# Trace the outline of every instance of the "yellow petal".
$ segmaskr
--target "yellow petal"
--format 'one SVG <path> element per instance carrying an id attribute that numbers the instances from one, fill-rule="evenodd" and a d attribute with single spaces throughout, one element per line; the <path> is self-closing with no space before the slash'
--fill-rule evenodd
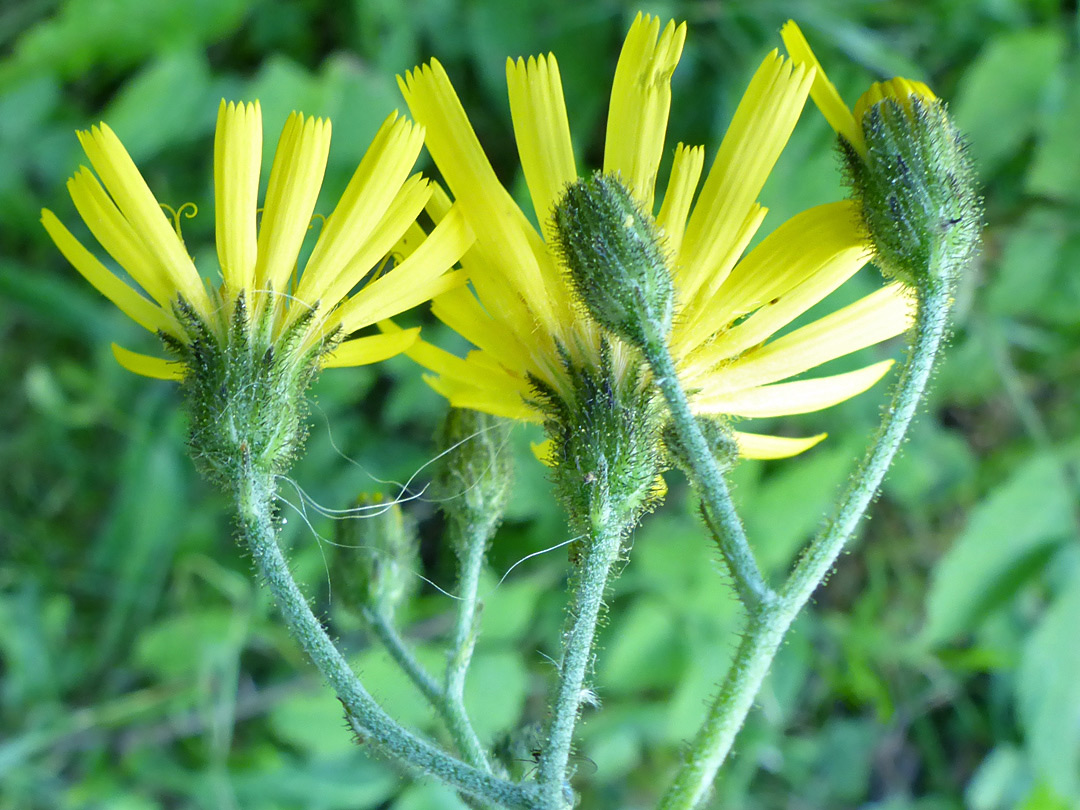
<path id="1" fill-rule="evenodd" d="M 256 288 L 264 292 L 271 289 L 277 294 L 285 293 L 288 280 L 295 269 L 300 249 L 308 231 L 322 181 L 328 156 L 331 128 L 329 120 L 307 117 L 294 111 L 287 121 L 278 144 L 269 180 L 259 229 L 255 275 Z"/>
<path id="2" fill-rule="evenodd" d="M 706 288 L 694 287 L 689 279 L 692 275 L 709 282 L 708 273 L 698 273 L 698 268 L 685 263 L 685 253 L 676 260 L 674 268 L 675 283 L 680 315 L 680 326 L 672 335 L 673 349 L 680 353 L 698 344 L 715 331 L 716 318 L 711 308 L 711 302 L 722 296 L 714 291 L 711 295 Z M 733 266 L 749 245 L 768 213 L 768 209 L 755 202 L 725 251 L 709 288 L 721 289 Z"/>
<path id="3" fill-rule="evenodd" d="M 498 387 L 494 385 L 488 385 L 482 388 L 474 386 L 451 387 L 448 391 L 449 402 L 455 407 L 468 408 L 514 420 L 538 423 L 543 421 L 542 415 L 526 404 L 517 390 L 507 387 Z"/>
<path id="4" fill-rule="evenodd" d="M 692 408 L 696 414 L 723 414 L 742 417 L 761 418 L 808 413 L 830 407 L 866 391 L 884 376 L 893 364 L 894 360 L 887 360 L 850 372 L 817 378 L 756 387 L 711 398 L 696 400 Z"/>
<path id="5" fill-rule="evenodd" d="M 223 98 L 220 104 L 216 131 L 214 167 L 217 252 L 223 278 L 229 289 L 234 292 L 252 289 L 257 255 L 257 212 L 262 150 L 262 121 L 260 103 L 226 103 Z"/>
<path id="6" fill-rule="evenodd" d="M 506 69 L 509 99 L 516 141 L 524 175 L 529 189 L 538 221 L 548 238 L 554 206 L 568 184 L 578 179 L 559 70 L 554 54 L 515 61 L 508 59 Z"/>
<path id="7" fill-rule="evenodd" d="M 395 219 L 396 234 L 381 234 L 381 251 L 359 263 L 362 267 L 358 275 L 354 259 L 370 239 L 394 204 L 401 208 L 400 194 L 423 144 L 423 128 L 397 116 L 396 111 L 385 120 L 360 163 L 335 209 L 323 227 L 296 291 L 296 296 L 310 303 L 320 299 L 330 307 L 357 282 L 402 234 L 409 223 L 397 224 Z M 410 185 L 409 209 L 413 220 L 426 202 L 429 191 L 418 176 Z M 328 294 L 327 288 L 342 275 L 347 275 L 346 286 Z"/>
<path id="8" fill-rule="evenodd" d="M 125 369 L 139 375 L 152 378 L 166 380 L 183 380 L 185 369 L 183 364 L 178 362 L 134 352 L 120 346 L 112 342 L 111 349 L 117 362 Z"/>
<path id="9" fill-rule="evenodd" d="M 451 288 L 465 281 L 464 275 L 439 278 L 458 260 L 473 241 L 472 233 L 460 210 L 455 210 L 439 223 L 419 248 L 407 259 L 388 273 L 362 289 L 339 309 L 342 327 L 348 332 L 397 314 L 429 299 L 441 287 Z"/>
<path id="10" fill-rule="evenodd" d="M 811 437 L 801 438 L 781 437 L 746 433 L 735 431 L 733 437 L 739 449 L 740 457 L 763 460 L 768 460 L 792 457 L 806 451 L 819 443 L 827 437 L 828 433 L 822 433 Z"/>
<path id="11" fill-rule="evenodd" d="M 306 269 L 296 297 L 310 305 L 320 301 L 328 311 L 346 297 L 358 283 L 362 281 L 379 262 L 387 258 L 423 209 L 431 192 L 430 185 L 421 175 L 414 175 L 402 185 L 397 195 L 385 210 L 371 211 L 372 219 L 376 223 L 363 242 L 352 244 L 353 255 L 335 279 L 325 279 L 321 288 L 316 284 L 304 286 L 309 274 Z M 391 260 L 400 265 L 406 256 L 390 255 Z M 426 237 L 419 231 L 420 240 L 409 251 L 410 256 Z M 378 279 L 372 278 L 369 283 L 373 283 Z"/>
<path id="12" fill-rule="evenodd" d="M 701 396 L 707 398 L 785 379 L 826 362 L 895 336 L 905 331 L 911 324 L 914 312 L 912 293 L 899 283 L 894 283 L 848 306 L 743 355 L 729 365 L 721 366 L 702 387 Z"/>
<path id="13" fill-rule="evenodd" d="M 815 207 L 798 214 L 780 226 L 743 258 L 711 299 L 698 304 L 688 313 L 684 313 L 673 337 L 680 351 L 688 351 L 747 313 L 762 310 L 721 336 L 708 350 L 714 358 L 730 356 L 763 340 L 807 309 L 856 272 L 869 257 L 870 249 L 860 224 L 857 205 L 849 200 Z"/>
<path id="14" fill-rule="evenodd" d="M 135 231 L 145 243 L 149 252 L 158 257 L 176 292 L 185 297 L 200 314 L 208 318 L 211 308 L 207 291 L 182 242 L 129 155 L 115 134 L 105 123 L 86 131 L 78 132 L 79 140 L 104 186 Z"/>
<path id="15" fill-rule="evenodd" d="M 815 67 L 813 86 L 810 92 L 815 104 L 835 131 L 855 147 L 864 156 L 866 152 L 865 141 L 861 129 L 851 111 L 843 101 L 835 86 L 827 77 L 798 26 L 794 21 L 789 20 L 781 29 L 781 37 L 790 56 L 795 62 Z"/>
<path id="16" fill-rule="evenodd" d="M 471 291 L 465 286 L 433 299 L 432 313 L 441 321 L 478 348 L 489 354 L 501 364 L 507 367 L 516 369 L 527 368 L 530 362 L 527 353 L 515 334 L 501 321 L 493 318 L 485 311 Z"/>
<path id="17" fill-rule="evenodd" d="M 657 218 L 657 224 L 663 231 L 667 240 L 667 249 L 672 258 L 679 255 L 687 218 L 703 167 L 704 155 L 704 147 L 687 147 L 680 142 L 676 149 L 668 183 L 661 208 Z"/>
<path id="18" fill-rule="evenodd" d="M 616 69 L 611 94 L 605 144 L 604 173 L 618 173 L 642 203 L 648 212 L 652 213 L 657 172 L 663 151 L 671 100 L 670 81 L 681 55 L 686 35 L 686 23 L 677 26 L 670 20 L 658 40 L 659 19 L 639 12 L 625 40 Z"/>
<path id="19" fill-rule="evenodd" d="M 907 110 L 908 114 L 912 114 L 911 97 L 919 97 L 925 102 L 935 101 L 937 97 L 927 85 L 919 81 L 911 80 L 900 77 L 896 77 L 884 82 L 875 82 L 858 99 L 854 108 L 854 121 L 861 123 L 865 114 L 870 107 L 887 98 L 895 100 Z"/>
<path id="20" fill-rule="evenodd" d="M 758 195 L 798 120 L 812 81 L 813 70 L 794 65 L 773 51 L 765 60 L 753 77 L 734 115 L 688 222 L 680 261 L 686 268 L 680 287 L 682 300 L 693 300 L 701 289 L 709 298 L 724 280 L 739 255 L 732 250 L 751 213 Z"/>
<path id="21" fill-rule="evenodd" d="M 552 454 L 554 443 L 552 439 L 547 439 L 540 442 L 531 442 L 530 447 L 535 457 L 543 464 L 548 467 L 556 466 Z"/>
<path id="22" fill-rule="evenodd" d="M 145 243 L 117 207 L 88 168 L 82 167 L 66 184 L 78 212 L 96 239 L 142 288 L 163 307 L 169 308 L 175 296 L 175 291 L 165 272 L 164 266 L 158 257 L 151 253 Z"/>
<path id="23" fill-rule="evenodd" d="M 111 272 L 76 239 L 51 211 L 43 209 L 41 213 L 41 221 L 48 233 L 67 260 L 89 283 L 131 319 L 151 332 L 164 331 L 175 333 L 170 317 L 158 306 L 141 295 Z"/>
<path id="24" fill-rule="evenodd" d="M 323 362 L 323 367 L 328 368 L 365 365 L 379 362 L 402 353 L 416 343 L 420 332 L 419 327 L 352 339 L 343 342 L 327 355 Z"/>
<path id="25" fill-rule="evenodd" d="M 550 283 L 563 283 L 559 278 L 545 278 L 533 248 L 544 247 L 535 231 L 497 178 L 481 147 L 444 69 L 436 59 L 429 64 L 416 69 L 398 82 L 413 115 L 426 129 L 426 145 L 457 201 L 464 209 L 468 220 L 483 229 L 475 248 L 486 267 L 499 268 L 499 285 L 525 300 L 530 310 L 549 332 L 560 328 L 552 302 L 562 294 L 548 289 Z M 536 238 L 537 242 L 530 242 L 529 233 Z M 505 300 L 507 306 L 516 306 Z"/>
<path id="26" fill-rule="evenodd" d="M 462 382 L 468 382 L 475 379 L 475 371 L 467 361 L 457 356 L 423 340 L 418 340 L 410 347 L 405 352 L 408 357 L 423 367 L 434 372 L 439 376 L 458 380 Z M 380 330 L 388 334 L 397 334 L 403 330 L 389 319 L 378 322 Z"/>

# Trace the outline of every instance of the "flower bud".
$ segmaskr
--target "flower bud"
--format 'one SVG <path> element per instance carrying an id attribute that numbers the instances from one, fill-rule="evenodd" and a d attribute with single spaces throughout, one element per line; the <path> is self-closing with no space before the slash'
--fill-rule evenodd
<path id="1" fill-rule="evenodd" d="M 643 347 L 649 334 L 667 334 L 672 326 L 673 288 L 663 236 L 655 221 L 617 176 L 599 173 L 568 185 L 554 212 L 555 249 L 566 267 L 574 288 L 595 320 L 610 332 L 636 346 Z"/>
<path id="2" fill-rule="evenodd" d="M 948 115 L 946 107 L 924 84 L 899 78 L 873 85 L 858 102 L 853 112 L 864 139 L 864 151 L 843 141 L 854 194 L 861 203 L 862 215 L 876 251 L 875 260 L 884 272 L 899 278 L 918 289 L 939 285 L 954 286 L 957 273 L 970 261 L 978 242 L 982 215 L 981 202 L 976 190 L 976 179 L 964 139 Z"/>
<path id="3" fill-rule="evenodd" d="M 701 415 L 697 420 L 701 432 L 721 471 L 727 472 L 734 466 L 739 457 L 739 450 L 730 427 L 725 420 Z M 697 466 L 692 463 L 692 452 L 686 447 L 672 423 L 668 422 L 664 427 L 662 437 L 671 463 L 685 472 L 691 479 Z"/>
<path id="4" fill-rule="evenodd" d="M 487 542 L 500 521 L 508 501 L 513 481 L 513 465 L 510 451 L 506 445 L 510 424 L 507 420 L 469 409 L 453 408 L 447 415 L 437 435 L 438 446 L 444 455 L 440 473 L 434 483 L 435 496 L 441 509 L 449 520 L 457 522 L 462 531 L 450 532 L 455 544 L 476 541 Z M 465 549 L 455 548 L 459 556 L 464 556 Z"/>
<path id="5" fill-rule="evenodd" d="M 418 541 L 414 525 L 404 514 L 398 504 L 385 502 L 380 494 L 360 496 L 355 503 L 356 514 L 338 522 L 335 534 L 335 571 L 339 572 L 348 599 L 358 601 L 360 605 L 388 618 L 411 594 L 416 578 L 413 571 L 418 555 Z"/>

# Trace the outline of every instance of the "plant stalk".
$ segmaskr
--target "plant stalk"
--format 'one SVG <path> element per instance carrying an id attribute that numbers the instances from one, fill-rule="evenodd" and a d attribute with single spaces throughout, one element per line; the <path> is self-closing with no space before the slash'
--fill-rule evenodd
<path id="1" fill-rule="evenodd" d="M 264 581 L 273 594 L 288 628 L 331 687 L 345 708 L 348 720 L 358 735 L 388 755 L 421 772 L 431 775 L 469 796 L 506 807 L 527 809 L 535 806 L 531 791 L 486 773 L 453 757 L 404 728 L 387 715 L 362 685 L 344 657 L 331 640 L 293 578 L 278 543 L 274 504 L 275 491 L 272 476 L 254 471 L 249 459 L 245 459 L 234 490 L 239 530 Z"/>
<path id="2" fill-rule="evenodd" d="M 455 544 L 459 549 L 458 604 L 445 677 L 446 723 L 464 758 L 476 767 L 490 772 L 490 764 L 467 714 L 464 701 L 465 680 L 475 646 L 478 616 L 478 589 L 488 541 L 494 532 L 494 525 L 458 525 L 455 530 L 471 533 L 466 542 Z"/>
<path id="3" fill-rule="evenodd" d="M 644 352 L 658 386 L 668 405 L 673 427 L 688 450 L 692 482 L 701 499 L 706 521 L 715 538 L 742 601 L 749 608 L 774 602 L 776 595 L 766 582 L 747 539 L 742 522 L 735 508 L 728 485 L 690 407 L 677 375 L 677 371 L 664 333 L 656 321 L 644 318 L 647 340 Z"/>
<path id="4" fill-rule="evenodd" d="M 747 715 L 777 651 L 792 622 L 832 568 L 866 512 L 904 438 L 928 384 L 939 351 L 946 334 L 952 291 L 943 284 L 921 295 L 913 335 L 903 369 L 874 441 L 837 506 L 834 516 L 810 543 L 774 603 L 750 608 L 747 627 L 732 664 L 675 779 L 659 806 L 660 810 L 689 810 L 701 806 Z"/>
<path id="5" fill-rule="evenodd" d="M 546 810 L 561 810 L 572 805 L 572 798 L 568 796 L 567 771 L 573 736 L 580 708 L 585 677 L 592 661 L 592 649 L 605 591 L 612 567 L 618 558 L 625 527 L 617 517 L 607 497 L 601 497 L 591 511 L 589 533 L 585 539 L 577 576 L 572 592 L 567 625 L 564 632 L 564 650 L 550 718 L 538 766 L 538 777 L 541 805 Z"/>

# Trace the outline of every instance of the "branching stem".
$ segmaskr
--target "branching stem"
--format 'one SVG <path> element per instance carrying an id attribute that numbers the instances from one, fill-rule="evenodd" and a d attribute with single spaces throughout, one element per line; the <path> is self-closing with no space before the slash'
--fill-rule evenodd
<path id="1" fill-rule="evenodd" d="M 745 633 L 734 660 L 674 782 L 660 804 L 660 810 L 693 810 L 706 799 L 717 772 L 728 754 L 788 628 L 830 570 L 858 526 L 904 438 L 926 388 L 947 329 L 951 294 L 946 284 L 921 295 L 911 344 L 901 375 L 876 437 L 838 504 L 834 515 L 808 546 L 774 603 L 751 606 Z"/>
<path id="2" fill-rule="evenodd" d="M 240 533 L 263 579 L 273 594 L 287 626 L 343 704 L 350 723 L 359 736 L 386 754 L 417 770 L 435 777 L 465 794 L 503 807 L 528 809 L 535 807 L 533 791 L 498 778 L 453 757 L 404 728 L 389 717 L 364 688 L 344 657 L 331 640 L 293 578 L 277 541 L 277 528 L 274 516 L 274 489 L 272 476 L 256 472 L 246 458 L 234 487 Z"/>
<path id="3" fill-rule="evenodd" d="M 468 761 L 476 767 L 490 770 L 490 765 L 465 709 L 464 696 L 465 682 L 476 640 L 478 613 L 478 588 L 488 542 L 494 531 L 494 525 L 459 525 L 453 530 L 471 533 L 457 544 L 459 569 L 457 596 L 457 610 L 445 677 L 446 721 L 455 742 Z"/>
<path id="4" fill-rule="evenodd" d="M 734 581 L 739 596 L 748 608 L 769 604 L 775 600 L 776 594 L 765 581 L 748 542 L 741 520 L 736 510 L 726 481 L 692 411 L 678 378 L 676 368 L 667 343 L 666 335 L 655 321 L 644 319 L 648 339 L 644 352 L 658 386 L 668 405 L 674 429 L 687 449 L 688 462 L 692 465 L 691 479 L 700 496 L 707 523 L 714 536 Z"/>
<path id="5" fill-rule="evenodd" d="M 599 498 L 592 508 L 588 535 L 585 539 L 575 583 L 572 589 L 568 620 L 564 633 L 564 650 L 550 718 L 538 766 L 541 806 L 547 810 L 561 810 L 571 805 L 567 784 L 567 769 L 574 731 L 579 713 L 585 678 L 592 660 L 592 649 L 598 620 L 612 567 L 619 556 L 624 527 L 606 498 Z"/>

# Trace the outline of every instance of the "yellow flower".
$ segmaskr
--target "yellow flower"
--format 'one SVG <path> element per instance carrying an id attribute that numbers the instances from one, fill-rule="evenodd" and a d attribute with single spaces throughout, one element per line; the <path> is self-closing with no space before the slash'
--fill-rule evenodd
<path id="1" fill-rule="evenodd" d="M 868 153 L 863 128 L 863 117 L 871 107 L 886 98 L 894 99 L 911 112 L 910 100 L 913 95 L 929 102 L 938 99 L 928 86 L 921 82 L 897 77 L 885 82 L 874 83 L 857 101 L 854 112 L 845 104 L 835 86 L 827 77 L 797 24 L 790 19 L 781 29 L 781 37 L 790 56 L 795 62 L 813 67 L 816 72 L 810 95 L 832 128 L 849 143 L 864 159 Z"/>
<path id="2" fill-rule="evenodd" d="M 905 331 L 911 319 L 909 299 L 897 284 L 769 342 L 770 337 L 851 277 L 871 254 L 851 202 L 814 207 L 785 223 L 739 260 L 767 212 L 755 201 L 800 114 L 814 78 L 814 69 L 795 65 L 773 52 L 764 60 L 743 97 L 695 203 L 691 205 L 703 169 L 704 148 L 679 145 L 656 221 L 666 234 L 676 295 L 676 313 L 670 343 L 695 413 L 731 417 L 763 417 L 803 413 L 831 406 L 867 389 L 887 371 L 891 360 L 844 374 L 787 382 L 780 381 Z M 407 354 L 436 373 L 429 382 L 455 405 L 537 423 L 543 417 L 533 404 L 530 376 L 561 392 L 569 385 L 561 358 L 597 358 L 601 336 L 575 297 L 563 267 L 550 249 L 553 208 L 567 184 L 578 178 L 556 58 L 552 55 L 507 62 L 511 112 L 523 170 L 542 233 L 538 233 L 496 178 L 442 66 L 435 60 L 399 81 L 413 117 L 427 128 L 426 144 L 478 238 L 462 261 L 475 291 L 458 288 L 433 300 L 434 314 L 477 347 L 464 359 L 420 341 Z M 661 33 L 658 19 L 639 14 L 628 33 L 615 73 L 608 118 L 603 171 L 618 174 L 648 211 L 652 212 L 670 105 L 670 80 L 683 48 L 686 26 L 669 23 Z M 804 451 L 824 436 L 796 439 L 735 432 L 743 456 L 776 459 Z M 629 347 L 618 345 L 615 370 L 641 362 Z M 450 201 L 436 192 L 435 203 L 445 209 Z"/>
<path id="3" fill-rule="evenodd" d="M 271 342 L 306 312 L 316 310 L 304 332 L 300 354 L 332 333 L 347 338 L 323 358 L 322 366 L 351 366 L 375 362 L 399 353 L 416 341 L 418 329 L 349 339 L 358 330 L 417 305 L 464 282 L 461 271 L 446 273 L 471 243 L 472 234 L 459 211 L 451 211 L 426 239 L 415 220 L 432 195 L 430 182 L 411 171 L 423 143 L 423 129 L 393 114 L 384 121 L 332 214 L 326 219 L 302 274 L 298 275 L 298 256 L 309 229 L 327 161 L 331 132 L 330 121 L 294 113 L 288 118 L 277 147 L 262 209 L 257 207 L 262 149 L 262 123 L 260 105 L 221 101 L 215 143 L 216 244 L 222 284 L 209 286 L 196 268 L 182 240 L 114 132 L 105 123 L 77 134 L 95 172 L 84 166 L 67 182 L 71 197 L 87 228 L 135 284 L 116 276 L 46 208 L 41 220 L 57 246 L 79 273 L 129 317 L 148 330 L 184 344 L 188 339 L 173 307 L 182 299 L 211 333 L 223 339 L 240 295 L 251 314 L 250 323 L 268 323 Z M 119 364 L 140 375 L 178 380 L 186 374 L 183 364 L 140 354 L 112 344 Z M 398 263 L 388 272 L 379 272 L 391 250 Z"/>

